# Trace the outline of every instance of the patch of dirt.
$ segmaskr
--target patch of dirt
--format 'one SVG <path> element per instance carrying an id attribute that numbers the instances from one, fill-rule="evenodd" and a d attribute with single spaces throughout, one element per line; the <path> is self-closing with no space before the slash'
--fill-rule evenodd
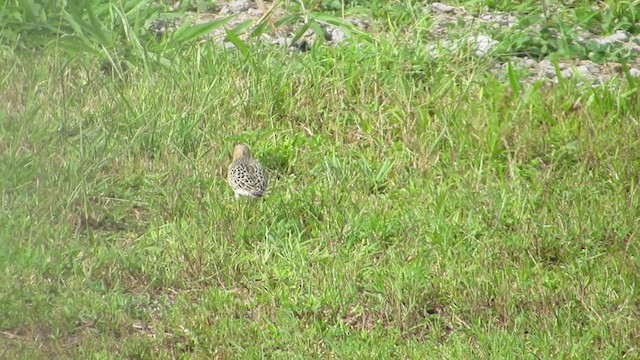
<path id="1" fill-rule="evenodd" d="M 80 232 L 85 234 L 94 233 L 99 233 L 103 234 L 128 232 L 140 235 L 147 229 L 149 218 L 149 211 L 145 207 L 128 201 L 124 199 L 102 195 L 96 195 L 88 198 L 85 206 L 80 199 L 76 199 L 68 216 L 68 220 L 72 225 L 76 232 Z"/>
<path id="2" fill-rule="evenodd" d="M 406 309 L 400 309 L 392 308 L 383 304 L 374 304 L 365 300 L 357 303 L 353 303 L 344 308 L 333 309 L 323 308 L 317 310 L 293 311 L 297 318 L 304 323 L 316 321 L 331 326 L 341 324 L 355 332 L 372 332 L 378 329 L 391 332 L 397 332 L 405 339 L 412 339 L 420 341 L 430 338 L 436 337 L 443 340 L 454 331 L 446 311 L 442 305 L 433 305 L 415 306 L 409 311 L 405 313 Z"/>

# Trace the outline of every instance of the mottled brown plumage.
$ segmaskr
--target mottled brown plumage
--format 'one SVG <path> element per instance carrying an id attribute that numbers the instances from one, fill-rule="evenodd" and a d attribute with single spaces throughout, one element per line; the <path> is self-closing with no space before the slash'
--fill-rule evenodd
<path id="1" fill-rule="evenodd" d="M 236 200 L 241 196 L 246 196 L 252 198 L 259 198 L 263 196 L 268 186 L 268 180 L 266 172 L 260 163 L 251 157 L 249 146 L 241 143 L 236 145 L 233 150 L 233 158 L 228 170 L 228 182 L 235 194 Z"/>

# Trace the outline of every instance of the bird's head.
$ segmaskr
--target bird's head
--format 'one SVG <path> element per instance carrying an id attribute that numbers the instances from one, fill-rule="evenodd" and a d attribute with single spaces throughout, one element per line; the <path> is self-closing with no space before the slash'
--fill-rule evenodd
<path id="1" fill-rule="evenodd" d="M 233 153 L 233 160 L 235 160 L 241 158 L 249 158 L 251 157 L 249 145 L 243 143 L 239 143 L 234 146 Z"/>

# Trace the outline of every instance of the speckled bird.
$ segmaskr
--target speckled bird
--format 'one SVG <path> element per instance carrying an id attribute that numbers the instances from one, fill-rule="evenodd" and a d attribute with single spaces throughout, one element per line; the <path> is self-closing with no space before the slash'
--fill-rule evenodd
<path id="1" fill-rule="evenodd" d="M 235 194 L 236 200 L 241 196 L 246 196 L 252 198 L 259 198 L 263 196 L 267 188 L 268 180 L 266 172 L 261 164 L 251 157 L 249 146 L 240 142 L 233 148 L 233 158 L 228 170 L 228 182 Z"/>

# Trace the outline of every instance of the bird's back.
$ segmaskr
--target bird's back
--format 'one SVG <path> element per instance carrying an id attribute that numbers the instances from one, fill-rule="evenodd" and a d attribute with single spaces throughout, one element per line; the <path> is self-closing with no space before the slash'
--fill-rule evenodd
<path id="1" fill-rule="evenodd" d="M 238 195 L 248 196 L 254 198 L 258 198 L 264 195 L 268 184 L 268 179 L 265 171 L 260 163 L 250 158 L 239 158 L 230 163 L 228 175 L 228 181 L 234 192 Z"/>

